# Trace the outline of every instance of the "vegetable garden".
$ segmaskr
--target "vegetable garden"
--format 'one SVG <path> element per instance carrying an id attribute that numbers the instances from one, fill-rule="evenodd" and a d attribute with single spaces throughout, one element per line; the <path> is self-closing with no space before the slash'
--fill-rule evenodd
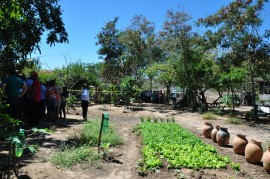
<path id="1" fill-rule="evenodd" d="M 228 164 L 231 164 L 235 169 L 239 170 L 239 166 L 232 163 L 228 157 L 223 156 L 219 155 L 214 147 L 208 144 L 205 144 L 202 140 L 183 128 L 177 124 L 173 123 L 158 123 L 144 122 L 140 125 L 141 129 L 141 133 L 143 140 L 143 147 L 142 151 L 143 155 L 143 163 L 142 170 L 157 168 L 163 166 L 163 160 L 168 163 L 167 168 L 189 168 L 193 169 L 212 168 L 226 168 Z"/>

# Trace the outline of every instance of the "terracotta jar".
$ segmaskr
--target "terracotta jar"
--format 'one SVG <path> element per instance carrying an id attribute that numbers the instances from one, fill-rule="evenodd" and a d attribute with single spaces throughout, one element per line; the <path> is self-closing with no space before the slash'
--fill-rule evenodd
<path id="1" fill-rule="evenodd" d="M 269 173 L 270 173 L 270 147 L 268 147 L 268 148 L 264 153 L 262 158 L 263 166 L 266 172 Z"/>
<path id="2" fill-rule="evenodd" d="M 247 143 L 248 145 L 248 140 L 247 140 L 245 135 L 239 134 L 237 134 L 234 139 L 233 142 L 233 148 L 235 153 L 239 155 L 245 155 L 245 150 Z"/>
<path id="3" fill-rule="evenodd" d="M 214 127 L 213 126 L 210 122 L 205 122 L 204 126 L 203 127 L 203 133 L 206 138 L 211 138 L 211 131 L 212 131 Z"/>
<path id="4" fill-rule="evenodd" d="M 228 132 L 227 128 L 223 127 L 220 127 L 216 135 L 216 139 L 219 146 L 227 146 L 229 144 L 230 136 L 229 132 Z"/>
<path id="5" fill-rule="evenodd" d="M 211 133 L 211 137 L 213 141 L 213 142 L 217 143 L 216 136 L 217 133 L 220 127 L 219 125 L 216 125 L 214 129 L 213 129 Z"/>
<path id="6" fill-rule="evenodd" d="M 248 162 L 254 164 L 256 164 L 260 162 L 263 155 L 263 150 L 261 144 L 261 143 L 262 142 L 258 141 L 251 139 L 248 143 L 245 150 L 245 157 L 247 161 Z"/>

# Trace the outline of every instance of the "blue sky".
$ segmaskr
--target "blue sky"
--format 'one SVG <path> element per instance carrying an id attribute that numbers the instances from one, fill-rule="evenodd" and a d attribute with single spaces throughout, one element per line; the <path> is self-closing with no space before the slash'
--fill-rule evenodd
<path id="1" fill-rule="evenodd" d="M 143 15 L 150 21 L 154 22 L 156 26 L 156 30 L 160 30 L 165 19 L 166 13 L 169 10 L 178 10 L 178 6 L 185 9 L 192 16 L 194 21 L 201 17 L 204 17 L 215 12 L 223 6 L 228 4 L 232 0 L 60 0 L 59 3 L 63 12 L 62 17 L 66 29 L 69 35 L 69 44 L 57 44 L 54 46 L 50 46 L 46 44 L 46 40 L 43 36 L 41 44 L 41 55 L 37 52 L 32 54 L 31 57 L 34 58 L 38 57 L 40 59 L 43 69 L 53 69 L 67 64 L 65 63 L 75 62 L 79 60 L 86 63 L 95 63 L 103 61 L 98 58 L 97 51 L 99 47 L 95 45 L 97 41 L 96 37 L 105 23 L 117 16 L 119 17 L 118 26 L 119 29 L 124 29 L 131 24 L 131 19 L 136 15 Z M 264 19 L 270 19 L 270 12 L 266 12 L 262 15 Z M 270 5 L 268 4 L 266 9 L 270 9 Z"/>

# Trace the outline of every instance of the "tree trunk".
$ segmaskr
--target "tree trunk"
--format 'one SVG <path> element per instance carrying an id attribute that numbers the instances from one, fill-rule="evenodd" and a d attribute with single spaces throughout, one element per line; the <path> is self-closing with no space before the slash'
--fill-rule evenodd
<path id="1" fill-rule="evenodd" d="M 255 62 L 253 61 L 249 63 L 250 71 L 251 78 L 252 90 L 252 100 L 254 112 L 253 118 L 257 124 L 257 122 L 259 122 L 258 118 L 258 114 L 256 102 L 255 86 L 254 81 L 254 73 L 253 68 L 255 64 L 254 64 Z"/>

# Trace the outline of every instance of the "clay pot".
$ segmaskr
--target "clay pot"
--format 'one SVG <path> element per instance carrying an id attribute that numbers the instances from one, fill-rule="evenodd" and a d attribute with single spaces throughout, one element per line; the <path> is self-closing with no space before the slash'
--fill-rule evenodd
<path id="1" fill-rule="evenodd" d="M 213 141 L 213 142 L 217 143 L 216 136 L 217 133 L 220 127 L 219 125 L 216 125 L 214 129 L 213 129 L 211 133 L 211 137 Z"/>
<path id="2" fill-rule="evenodd" d="M 234 152 L 239 155 L 245 155 L 245 150 L 247 143 L 248 145 L 248 140 L 247 140 L 245 135 L 239 134 L 238 133 L 234 139 L 233 144 L 233 146 Z"/>
<path id="3" fill-rule="evenodd" d="M 263 150 L 261 144 L 261 143 L 262 142 L 258 141 L 251 139 L 248 143 L 245 150 L 245 157 L 247 161 L 248 162 L 254 164 L 256 164 L 260 162 L 263 155 Z"/>
<path id="4" fill-rule="evenodd" d="M 203 127 L 203 133 L 206 138 L 211 138 L 211 131 L 212 131 L 214 127 L 213 126 L 210 122 L 205 122 L 204 126 Z"/>
<path id="5" fill-rule="evenodd" d="M 268 148 L 264 153 L 262 158 L 263 166 L 266 172 L 269 173 L 270 173 L 270 147 L 268 147 Z"/>
<path id="6" fill-rule="evenodd" d="M 227 128 L 223 127 L 220 127 L 216 135 L 217 144 L 220 146 L 227 146 L 229 144 L 230 136 L 229 132 L 228 132 Z"/>

